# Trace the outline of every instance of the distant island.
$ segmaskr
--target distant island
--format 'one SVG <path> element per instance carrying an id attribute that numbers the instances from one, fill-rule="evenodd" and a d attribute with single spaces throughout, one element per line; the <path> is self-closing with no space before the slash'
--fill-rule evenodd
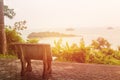
<path id="1" fill-rule="evenodd" d="M 74 31 L 74 29 L 72 28 L 67 28 L 66 31 Z"/>
<path id="2" fill-rule="evenodd" d="M 31 33 L 26 37 L 31 38 L 38 38 L 51 37 L 76 37 L 78 35 L 71 34 L 67 34 L 56 32 L 33 32 Z"/>
<path id="3" fill-rule="evenodd" d="M 112 30 L 114 28 L 112 27 L 107 27 L 108 30 Z"/>

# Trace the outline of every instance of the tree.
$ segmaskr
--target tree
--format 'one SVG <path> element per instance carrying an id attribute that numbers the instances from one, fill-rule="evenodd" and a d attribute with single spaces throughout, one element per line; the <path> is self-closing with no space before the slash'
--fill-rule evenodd
<path id="1" fill-rule="evenodd" d="M 6 41 L 6 37 L 4 27 L 4 9 L 3 0 L 0 0 L 0 53 L 5 54 L 7 51 Z"/>
<path id="2" fill-rule="evenodd" d="M 104 48 L 110 48 L 111 45 L 110 44 L 107 40 L 102 37 L 100 37 L 96 40 L 93 40 L 91 46 L 92 46 L 96 49 L 99 49 L 100 50 Z"/>
<path id="3" fill-rule="evenodd" d="M 4 5 L 3 0 L 0 0 L 0 53 L 5 54 L 7 51 L 7 46 L 6 41 L 7 43 L 6 38 L 4 24 L 4 16 L 6 16 L 10 19 L 11 19 L 16 15 L 14 11 L 14 9 L 9 9 L 7 5 Z"/>
<path id="4" fill-rule="evenodd" d="M 7 18 L 12 19 L 16 14 L 14 11 L 14 9 L 10 9 L 7 5 L 4 5 L 4 16 L 9 17 Z"/>

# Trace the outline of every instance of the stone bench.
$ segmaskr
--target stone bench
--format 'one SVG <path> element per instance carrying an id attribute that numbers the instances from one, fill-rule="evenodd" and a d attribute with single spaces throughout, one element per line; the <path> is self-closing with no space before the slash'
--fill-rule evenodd
<path id="1" fill-rule="evenodd" d="M 17 53 L 17 55 L 21 62 L 21 76 L 24 76 L 26 71 L 30 71 L 31 73 L 32 69 L 31 64 L 31 59 L 36 60 L 43 60 L 43 73 L 42 77 L 45 78 L 50 74 L 52 73 L 52 70 L 51 65 L 52 59 L 51 48 L 49 44 L 29 44 L 25 43 L 27 44 L 23 43 L 22 44 L 20 43 L 14 43 L 13 46 L 14 44 L 15 53 Z"/>

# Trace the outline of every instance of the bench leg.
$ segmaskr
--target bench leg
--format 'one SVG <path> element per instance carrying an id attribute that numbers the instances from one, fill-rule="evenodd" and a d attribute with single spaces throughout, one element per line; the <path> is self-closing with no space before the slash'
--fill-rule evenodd
<path id="1" fill-rule="evenodd" d="M 47 61 L 48 67 L 47 72 L 48 70 L 48 74 L 51 74 L 52 72 L 52 68 L 51 64 L 52 66 L 52 61 Z"/>
<path id="2" fill-rule="evenodd" d="M 24 76 L 26 71 L 26 61 L 24 55 L 23 47 L 21 46 L 19 46 L 20 48 L 21 57 L 20 55 L 21 65 L 21 76 Z"/>
<path id="3" fill-rule="evenodd" d="M 27 60 L 27 67 L 26 71 L 31 72 L 32 70 L 31 64 L 31 60 L 29 60 L 31 59 Z"/>
<path id="4" fill-rule="evenodd" d="M 46 61 L 44 62 L 43 60 L 43 76 L 41 77 L 46 78 L 47 78 L 47 74 L 48 74 L 47 70 L 48 66 Z"/>
<path id="5" fill-rule="evenodd" d="M 24 76 L 26 71 L 26 61 L 25 60 L 21 60 L 21 76 Z"/>

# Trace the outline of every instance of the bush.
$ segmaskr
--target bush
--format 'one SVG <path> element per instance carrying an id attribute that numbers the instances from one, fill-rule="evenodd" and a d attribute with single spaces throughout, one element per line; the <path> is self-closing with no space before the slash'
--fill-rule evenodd
<path id="1" fill-rule="evenodd" d="M 70 47 L 67 41 L 66 43 L 67 44 L 63 46 L 62 43 L 62 39 L 57 40 L 59 41 L 54 41 L 55 47 L 52 48 L 52 51 L 53 55 L 57 57 L 57 60 L 62 61 L 78 62 L 82 62 L 81 63 L 85 62 L 86 52 L 86 50 L 83 39 L 80 44 L 80 47 L 78 47 L 74 42 Z"/>
<path id="2" fill-rule="evenodd" d="M 7 42 L 7 46 L 8 54 L 14 54 L 12 47 L 12 45 L 10 44 L 15 43 L 21 43 L 26 42 L 22 39 L 21 34 L 22 33 L 18 32 L 27 28 L 25 25 L 26 23 L 25 19 L 24 21 L 15 22 L 14 26 L 10 27 L 12 26 L 5 26 L 6 28 L 5 29 Z"/>
<path id="3" fill-rule="evenodd" d="M 7 27 L 5 29 L 6 34 L 7 44 L 8 53 L 10 54 L 14 54 L 12 47 L 12 43 L 23 43 L 24 41 L 21 36 L 22 35 L 18 34 L 19 33 L 15 30 L 11 28 Z"/>
<path id="4" fill-rule="evenodd" d="M 38 43 L 39 41 L 40 40 L 35 38 L 33 39 L 28 39 L 26 43 Z"/>
<path id="5" fill-rule="evenodd" d="M 7 55 L 1 54 L 0 55 L 0 59 L 17 59 L 17 56 L 13 55 L 5 54 Z"/>
<path id="6" fill-rule="evenodd" d="M 91 45 L 86 46 L 83 39 L 81 39 L 79 46 L 76 46 L 78 45 L 73 43 L 70 47 L 67 41 L 66 43 L 67 44 L 63 46 L 62 41 L 62 39 L 61 39 L 57 41 L 55 41 L 55 47 L 52 48 L 53 55 L 57 57 L 57 60 L 62 61 L 76 62 L 85 63 L 90 63 L 105 64 L 109 64 L 120 65 L 120 51 L 119 47 L 118 50 L 115 50 L 111 48 L 110 44 L 106 39 L 102 38 L 98 38 L 98 39 L 92 41 Z"/>
<path id="7" fill-rule="evenodd" d="M 76 62 L 85 63 L 85 54 L 87 54 L 83 51 L 78 51 L 80 52 L 74 52 L 71 56 L 73 57 L 71 57 L 73 62 Z"/>

